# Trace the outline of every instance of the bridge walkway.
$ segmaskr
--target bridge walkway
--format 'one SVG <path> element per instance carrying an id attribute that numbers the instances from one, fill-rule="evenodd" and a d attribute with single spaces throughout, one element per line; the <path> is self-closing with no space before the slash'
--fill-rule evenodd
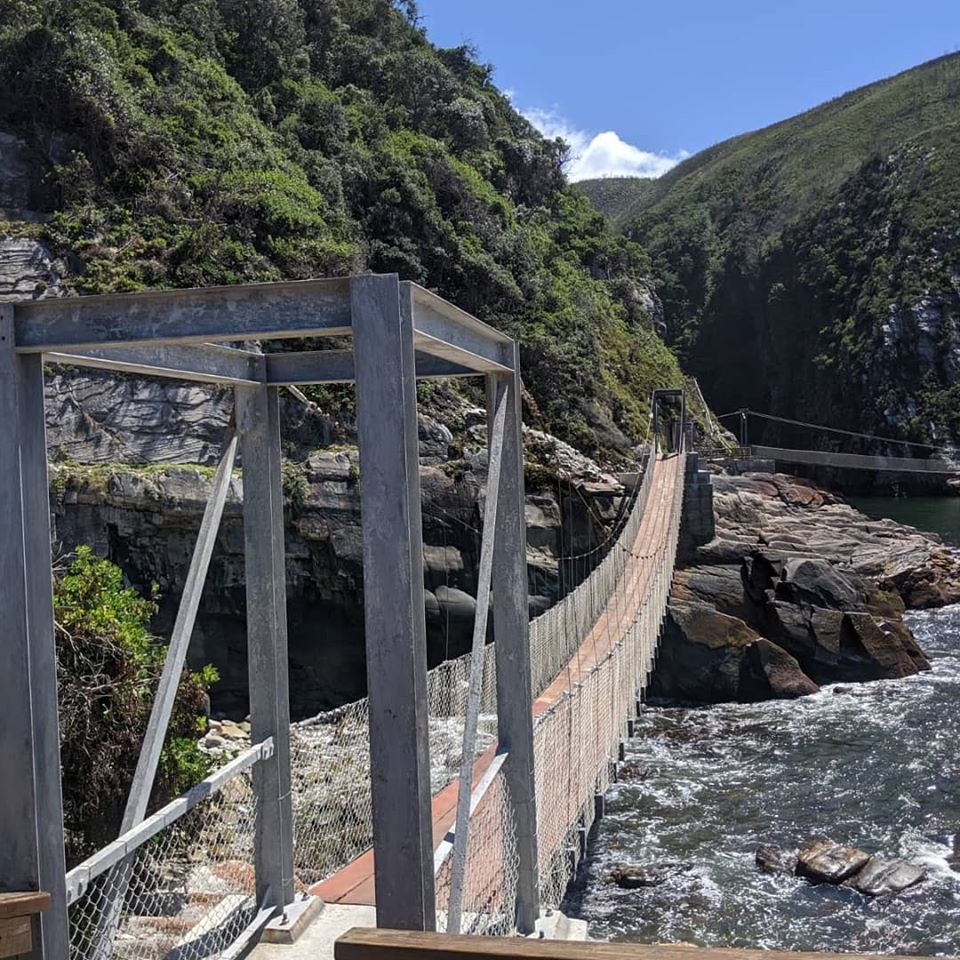
<path id="1" fill-rule="evenodd" d="M 665 545 L 675 533 L 678 506 L 677 499 L 682 497 L 685 461 L 683 455 L 665 454 L 657 457 L 650 491 L 634 542 L 630 546 L 623 572 L 610 599 L 566 664 L 534 702 L 533 713 L 535 724 L 579 685 L 621 644 L 638 619 L 659 571 Z M 312 886 L 309 890 L 329 903 L 364 905 L 375 904 L 373 849 L 368 849 L 330 877 Z M 432 798 L 433 839 L 435 848 L 447 837 L 455 822 L 458 784 L 455 779 Z M 473 770 L 473 786 L 477 787 L 497 757 L 497 745 L 492 745 L 476 760 Z M 550 817 L 540 813 L 540 833 L 549 832 Z M 540 847 L 552 850 L 557 838 L 542 837 Z M 638 676 L 634 687 L 642 688 L 646 677 Z M 579 744 L 569 743 L 571 753 L 580 750 Z M 473 876 L 472 883 L 482 885 L 487 881 Z M 563 778 L 564 770 L 556 770 L 553 774 Z M 482 813 L 482 804 L 473 814 Z M 535 750 L 540 745 L 535 735 Z M 538 805 L 543 802 L 538 790 Z"/>

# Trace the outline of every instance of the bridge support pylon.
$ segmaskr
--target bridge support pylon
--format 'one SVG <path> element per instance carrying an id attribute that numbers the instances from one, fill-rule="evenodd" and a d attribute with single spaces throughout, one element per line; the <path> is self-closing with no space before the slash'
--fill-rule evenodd
<path id="1" fill-rule="evenodd" d="M 397 275 L 354 277 L 350 284 L 360 465 L 360 483 L 363 538 L 364 599 L 374 845 L 376 850 L 375 893 L 378 926 L 397 929 L 435 930 L 435 909 L 428 722 L 426 642 L 414 335 L 410 295 L 401 298 Z"/>
<path id="2" fill-rule="evenodd" d="M 520 367 L 518 346 L 513 343 L 512 372 L 487 377 L 487 409 L 490 422 L 499 400 L 507 396 L 498 510 L 495 529 L 496 561 L 493 567 L 494 631 L 496 645 L 498 736 L 500 749 L 509 752 L 504 769 L 513 808 L 519 861 L 516 912 L 518 933 L 533 933 L 539 914 L 539 882 L 529 627 Z"/>
<path id="3" fill-rule="evenodd" d="M 13 304 L 0 304 L 0 555 L 0 765 L 6 785 L 0 791 L 0 892 L 45 891 L 51 894 L 50 910 L 33 918 L 33 959 L 68 960 L 68 942 L 52 586 L 42 361 L 39 355 L 18 356 L 14 349 Z"/>

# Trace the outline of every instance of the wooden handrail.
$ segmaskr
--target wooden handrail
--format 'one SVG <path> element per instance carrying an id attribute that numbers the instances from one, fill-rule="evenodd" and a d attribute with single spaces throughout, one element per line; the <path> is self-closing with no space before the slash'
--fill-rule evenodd
<path id="1" fill-rule="evenodd" d="M 0 958 L 14 957 L 30 953 L 33 948 L 33 917 L 49 909 L 51 898 L 49 892 L 37 891 L 18 891 L 12 892 L 0 893 Z"/>
<path id="2" fill-rule="evenodd" d="M 334 944 L 334 960 L 502 960 L 506 958 L 522 958 L 526 960 L 890 960 L 879 955 L 847 953 L 803 952 L 701 948 L 681 944 L 659 945 L 535 939 L 519 937 L 501 938 L 362 928 L 353 928 L 341 936 Z"/>

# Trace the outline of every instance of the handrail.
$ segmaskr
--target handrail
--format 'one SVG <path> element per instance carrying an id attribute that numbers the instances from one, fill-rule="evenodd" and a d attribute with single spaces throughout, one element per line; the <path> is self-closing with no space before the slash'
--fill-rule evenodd
<path id="1" fill-rule="evenodd" d="M 844 953 L 771 951 L 755 949 L 701 948 L 685 944 L 650 944 L 555 940 L 540 938 L 504 938 L 465 936 L 416 931 L 352 928 L 334 942 L 334 960 L 495 960 L 512 957 L 521 960 L 886 960 L 882 955 Z"/>
<path id="2" fill-rule="evenodd" d="M 496 754 L 470 796 L 469 812 L 472 817 L 509 755 L 508 750 Z M 454 850 L 455 828 L 452 827 L 437 847 L 434 856 L 434 875 L 438 875 L 443 866 Z"/>
<path id="3" fill-rule="evenodd" d="M 871 470 L 887 472 L 908 472 L 952 475 L 960 472 L 960 464 L 945 459 L 898 457 L 881 455 L 855 454 L 829 451 L 801 450 L 753 445 L 750 449 L 754 457 L 796 464 L 830 466 L 842 468 Z"/>
<path id="4" fill-rule="evenodd" d="M 224 766 L 203 780 L 75 867 L 66 874 L 67 904 L 72 904 L 84 894 L 92 881 L 136 851 L 142 845 L 185 815 L 203 800 L 213 796 L 229 782 L 260 761 L 272 757 L 274 750 L 273 738 L 268 738 L 246 750 Z"/>

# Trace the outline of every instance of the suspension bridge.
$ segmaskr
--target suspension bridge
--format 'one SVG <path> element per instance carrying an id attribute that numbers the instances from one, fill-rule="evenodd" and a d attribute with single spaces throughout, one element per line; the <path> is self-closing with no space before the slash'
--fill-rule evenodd
<path id="1" fill-rule="evenodd" d="M 932 477 L 960 478 L 960 464 L 957 460 L 957 451 L 942 447 L 847 430 L 759 412 L 744 408 L 720 416 L 718 420 L 737 418 L 740 447 L 733 451 L 716 451 L 742 459 L 763 459 L 791 465 L 815 466 L 899 474 L 925 474 Z M 749 423 L 752 416 L 782 429 L 810 432 L 821 435 L 820 446 L 799 448 L 751 444 L 749 438 Z M 884 453 L 859 453 L 835 449 L 839 438 L 843 441 L 865 441 L 874 449 L 882 449 Z"/>
<path id="2" fill-rule="evenodd" d="M 653 441 L 616 533 L 590 573 L 555 606 L 529 621 L 524 508 L 520 369 L 515 342 L 412 282 L 374 275 L 351 278 L 0 304 L 0 619 L 6 631 L 0 650 L 0 766 L 11 789 L 0 790 L 0 891 L 50 896 L 17 916 L 21 953 L 49 960 L 195 960 L 238 957 L 261 937 L 288 938 L 318 902 L 375 904 L 378 927 L 480 934 L 531 933 L 543 911 L 558 906 L 581 857 L 654 663 L 674 565 L 689 467 L 680 390 L 658 391 L 653 398 L 655 438 L 661 409 L 681 408 L 668 442 Z M 235 391 L 235 424 L 215 475 L 117 840 L 68 870 L 64 857 L 43 387 L 45 361 L 220 384 Z M 290 724 L 278 391 L 288 385 L 355 382 L 363 537 L 367 698 L 299 723 Z M 485 377 L 488 414 L 488 471 L 473 642 L 468 654 L 426 670 L 416 395 L 418 377 Z M 147 807 L 235 464 L 242 463 L 251 745 L 180 798 L 151 813 Z M 351 337 L 351 347 L 264 354 L 235 345 L 257 340 Z M 0 898 L 0 947 L 7 916 Z M 490 618 L 495 642 L 485 643 Z"/>

